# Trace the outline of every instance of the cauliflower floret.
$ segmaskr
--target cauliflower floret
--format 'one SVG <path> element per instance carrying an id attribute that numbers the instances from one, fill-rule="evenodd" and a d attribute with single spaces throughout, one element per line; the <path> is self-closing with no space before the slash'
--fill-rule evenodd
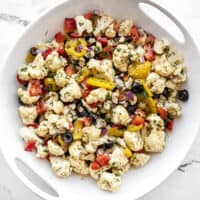
<path id="1" fill-rule="evenodd" d="M 49 68 L 48 69 L 52 72 L 56 72 L 59 69 L 65 66 L 66 66 L 67 62 L 66 59 L 60 56 L 59 55 L 57 52 L 58 51 L 53 51 L 52 53 L 47 56 L 45 66 Z"/>
<path id="2" fill-rule="evenodd" d="M 64 70 L 64 68 L 61 68 L 56 71 L 56 75 L 54 77 L 55 82 L 57 86 L 62 87 L 66 86 L 69 81 L 69 78 L 66 74 Z"/>
<path id="3" fill-rule="evenodd" d="M 142 149 L 144 144 L 141 136 L 140 133 L 136 132 L 132 132 L 126 131 L 124 133 L 124 140 L 127 146 L 133 151 L 138 151 Z"/>
<path id="4" fill-rule="evenodd" d="M 70 125 L 66 117 L 63 115 L 62 117 L 61 115 L 56 123 L 56 127 L 62 132 L 65 132 L 67 130 L 65 129 L 70 129 Z"/>
<path id="5" fill-rule="evenodd" d="M 30 75 L 32 79 L 44 79 L 48 74 L 48 70 L 45 66 L 45 62 L 42 55 L 41 54 L 40 52 L 39 55 L 38 53 L 34 60 L 30 65 L 29 70 Z"/>
<path id="6" fill-rule="evenodd" d="M 144 166 L 149 160 L 150 159 L 150 155 L 142 153 L 134 153 L 130 160 L 131 165 L 136 168 L 138 168 Z"/>
<path id="7" fill-rule="evenodd" d="M 87 66 L 91 69 L 95 68 L 98 72 L 103 74 L 105 76 L 111 81 L 114 81 L 115 72 L 113 68 L 113 65 L 111 60 L 105 59 L 101 61 L 94 59 L 90 59 L 90 60 L 87 65 L 89 65 Z"/>
<path id="8" fill-rule="evenodd" d="M 103 15 L 105 16 L 101 16 L 97 21 L 97 24 L 93 33 L 96 37 L 97 36 L 101 35 L 101 33 L 104 33 L 107 28 L 113 23 L 114 19 L 109 16 Z"/>
<path id="9" fill-rule="evenodd" d="M 161 77 L 157 73 L 151 72 L 148 76 L 146 80 L 146 82 L 148 86 L 153 93 L 160 94 L 164 91 L 166 80 L 165 78 Z"/>
<path id="10" fill-rule="evenodd" d="M 87 126 L 89 127 L 84 127 L 83 130 L 83 134 L 86 134 L 90 142 L 91 141 L 98 141 L 100 136 L 101 130 L 97 128 L 94 126 Z"/>
<path id="11" fill-rule="evenodd" d="M 119 70 L 122 72 L 126 72 L 127 70 L 127 68 L 130 62 L 129 59 L 130 53 L 133 48 L 132 48 L 125 44 L 119 44 L 115 49 L 113 54 L 113 58 L 114 66 Z"/>
<path id="12" fill-rule="evenodd" d="M 178 103 L 170 102 L 166 102 L 165 105 L 165 107 L 170 115 L 174 117 L 179 117 L 181 114 L 181 109 L 179 104 Z"/>
<path id="13" fill-rule="evenodd" d="M 158 54 L 163 54 L 164 50 L 169 47 L 169 42 L 168 41 L 163 39 L 163 40 L 156 39 L 154 43 L 153 50 Z"/>
<path id="14" fill-rule="evenodd" d="M 76 99 L 80 99 L 82 95 L 80 87 L 75 80 L 71 79 L 69 84 L 65 87 L 60 90 L 60 93 L 61 97 L 60 97 L 63 102 L 72 102 Z"/>
<path id="15" fill-rule="evenodd" d="M 157 56 L 155 61 L 153 63 L 153 67 L 155 70 L 155 72 L 162 76 L 167 77 L 168 77 L 175 71 L 175 67 L 171 64 L 170 64 L 166 58 L 166 55 L 165 54 L 159 57 Z"/>
<path id="16" fill-rule="evenodd" d="M 120 177 L 108 172 L 103 172 L 100 177 L 99 181 L 98 182 L 98 186 L 99 184 L 100 188 L 106 191 L 114 192 L 118 190 L 120 186 L 121 182 L 121 181 Z"/>
<path id="17" fill-rule="evenodd" d="M 183 62 L 183 57 L 180 53 L 175 47 L 176 46 L 170 46 L 169 53 L 168 51 L 167 58 L 168 62 L 172 64 L 172 65 L 177 64 L 179 64 Z"/>
<path id="18" fill-rule="evenodd" d="M 156 131 L 158 130 L 153 129 L 150 133 L 149 136 L 145 137 L 144 140 L 144 145 L 145 151 L 150 152 L 157 153 L 162 152 L 165 146 L 165 132 L 161 130 Z"/>
<path id="19" fill-rule="evenodd" d="M 29 70 L 29 66 L 27 65 L 23 65 L 19 67 L 17 71 L 17 73 L 20 79 L 23 80 L 27 81 L 30 80 L 31 76 L 30 78 Z"/>
<path id="20" fill-rule="evenodd" d="M 109 25 L 105 32 L 106 37 L 110 38 L 114 38 L 116 36 L 116 32 L 114 28 L 114 24 L 110 24 L 112 25 Z"/>
<path id="21" fill-rule="evenodd" d="M 72 142 L 69 147 L 69 152 L 70 156 L 74 158 L 75 159 L 79 159 L 81 155 L 83 155 L 87 153 L 82 145 L 80 141 L 74 141 L 76 142 Z"/>
<path id="22" fill-rule="evenodd" d="M 50 140 L 49 140 L 47 144 L 49 152 L 51 152 L 49 153 L 56 156 L 60 156 L 64 155 L 65 152 L 64 152 L 63 148 L 54 142 Z"/>
<path id="23" fill-rule="evenodd" d="M 48 148 L 46 146 L 42 145 L 38 145 L 37 148 L 37 152 L 36 157 L 39 158 L 43 159 L 47 158 L 48 154 Z"/>
<path id="24" fill-rule="evenodd" d="M 29 88 L 28 90 L 25 90 L 21 88 L 20 87 L 17 91 L 18 95 L 23 103 L 29 105 L 33 104 L 37 102 L 39 100 L 40 96 L 30 96 L 29 92 Z"/>
<path id="25" fill-rule="evenodd" d="M 105 101 L 107 96 L 107 94 L 108 96 L 110 92 L 105 89 L 101 88 L 96 89 L 92 90 L 86 98 L 86 102 L 89 104 L 97 103 L 98 102 L 100 103 Z"/>
<path id="26" fill-rule="evenodd" d="M 59 116 L 60 115 L 54 114 L 49 114 L 48 119 L 47 119 L 49 124 L 56 124 L 57 120 L 58 122 Z"/>
<path id="27" fill-rule="evenodd" d="M 41 122 L 40 123 L 38 127 L 38 128 L 35 129 L 35 133 L 39 136 L 41 137 L 45 137 L 49 132 L 49 130 L 48 121 L 45 120 Z"/>
<path id="28" fill-rule="evenodd" d="M 131 33 L 131 29 L 133 25 L 133 21 L 128 19 L 125 20 L 120 24 L 118 32 L 119 36 L 129 36 Z"/>
<path id="29" fill-rule="evenodd" d="M 149 114 L 147 118 L 147 119 L 149 122 L 152 129 L 159 130 L 164 130 L 164 122 L 162 118 L 156 114 Z"/>
<path id="30" fill-rule="evenodd" d="M 66 159 L 58 157 L 55 157 L 51 156 L 50 159 L 51 166 L 53 170 L 56 174 L 58 176 L 63 178 L 66 177 L 70 176 L 72 171 L 70 164 L 70 161 Z"/>
<path id="31" fill-rule="evenodd" d="M 74 172 L 75 172 L 82 175 L 88 175 L 89 173 L 89 168 L 86 162 L 86 161 L 81 160 L 72 158 L 73 157 L 69 157 L 69 158 L 71 165 L 72 168 Z"/>
<path id="32" fill-rule="evenodd" d="M 93 30 L 93 28 L 91 20 L 86 19 L 84 16 L 77 16 L 75 17 L 77 30 L 79 35 L 82 35 L 85 30 L 87 33 L 91 33 Z"/>
<path id="33" fill-rule="evenodd" d="M 177 66 L 176 64 L 175 71 L 173 73 L 172 80 L 173 82 L 177 84 L 177 83 L 181 83 L 186 81 L 187 78 L 186 73 L 186 69 L 184 65 L 182 64 L 178 64 Z"/>
<path id="34" fill-rule="evenodd" d="M 113 167 L 120 169 L 121 169 L 128 163 L 128 159 L 127 158 L 124 154 L 122 149 L 116 146 L 113 151 L 110 155 L 110 159 L 109 164 Z"/>
<path id="35" fill-rule="evenodd" d="M 39 138 L 34 132 L 34 128 L 32 127 L 22 127 L 19 132 L 21 137 L 22 137 L 25 142 L 34 141 L 36 141 L 37 144 L 41 144 L 43 142 L 42 139 Z"/>
<path id="36" fill-rule="evenodd" d="M 27 125 L 34 124 L 35 120 L 36 119 L 38 115 L 37 113 L 36 106 L 26 107 L 28 106 L 20 106 L 19 109 L 19 113 L 23 123 Z"/>
<path id="37" fill-rule="evenodd" d="M 130 163 L 128 163 L 124 166 L 122 167 L 124 168 L 112 168 L 112 173 L 118 176 L 122 176 L 123 175 L 129 170 L 131 166 Z"/>
<path id="38" fill-rule="evenodd" d="M 131 120 L 127 110 L 122 106 L 120 105 L 116 106 L 112 111 L 112 117 L 111 121 L 115 124 L 127 125 L 130 121 Z"/>

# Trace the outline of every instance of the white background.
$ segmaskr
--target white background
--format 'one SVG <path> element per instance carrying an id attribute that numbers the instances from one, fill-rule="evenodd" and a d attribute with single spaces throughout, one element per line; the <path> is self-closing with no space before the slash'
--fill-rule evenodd
<path id="1" fill-rule="evenodd" d="M 200 198 L 200 147 L 200 135 L 183 162 L 183 166 L 174 172 L 169 178 L 153 191 L 141 198 L 140 200 L 180 200 L 199 200 Z M 30 21 L 39 13 L 46 9 L 50 5 L 57 1 L 55 0 L 0 0 L 0 62 L 5 58 L 6 54 L 25 26 L 23 25 L 24 21 Z M 197 43 L 200 44 L 200 1 L 196 0 L 154 0 L 158 3 L 165 7 L 171 12 L 183 23 L 193 36 Z M 0 153 L 0 200 L 28 200 L 40 200 L 40 198 L 27 189 L 15 176 L 10 170 Z M 10 16 L 16 16 L 20 18 L 17 18 Z"/>

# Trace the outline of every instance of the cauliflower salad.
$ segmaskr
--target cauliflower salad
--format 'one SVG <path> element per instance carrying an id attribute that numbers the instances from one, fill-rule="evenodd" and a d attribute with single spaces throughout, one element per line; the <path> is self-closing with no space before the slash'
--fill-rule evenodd
<path id="1" fill-rule="evenodd" d="M 17 91 L 19 102 L 19 115 L 23 124 L 19 132 L 24 141 L 24 151 L 35 151 L 38 158 L 48 160 L 51 167 L 57 176 L 64 178 L 76 173 L 85 176 L 91 176 L 97 183 L 101 189 L 111 192 L 117 191 L 121 183 L 121 176 L 131 168 L 138 168 L 144 166 L 155 153 L 160 153 L 165 149 L 167 133 L 173 130 L 174 119 L 181 116 L 181 110 L 180 101 L 186 102 L 189 97 L 189 92 L 181 87 L 186 80 L 186 69 L 182 56 L 170 42 L 165 39 L 160 39 L 139 27 L 130 19 L 126 19 L 119 22 L 115 19 L 105 14 L 94 12 L 89 12 L 84 15 L 64 19 L 64 30 L 55 34 L 54 38 L 48 41 L 35 44 L 27 53 L 24 64 L 18 67 L 17 74 L 17 80 L 20 86 Z"/>

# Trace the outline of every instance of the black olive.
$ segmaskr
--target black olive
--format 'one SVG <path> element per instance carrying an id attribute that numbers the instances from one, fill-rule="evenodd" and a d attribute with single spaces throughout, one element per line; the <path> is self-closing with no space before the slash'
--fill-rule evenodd
<path id="1" fill-rule="evenodd" d="M 137 108 L 137 106 L 135 105 L 129 105 L 128 104 L 127 109 L 129 113 L 129 114 L 133 114 Z"/>
<path id="2" fill-rule="evenodd" d="M 159 99 L 160 98 L 160 94 L 153 94 L 153 98 L 155 99 Z"/>
<path id="3" fill-rule="evenodd" d="M 144 87 L 139 83 L 137 82 L 133 82 L 131 90 L 135 93 L 140 93 L 144 91 Z"/>
<path id="4" fill-rule="evenodd" d="M 64 143 L 68 144 L 72 142 L 73 140 L 72 134 L 69 132 L 67 132 L 61 135 L 61 136 Z"/>
<path id="5" fill-rule="evenodd" d="M 33 47 L 31 48 L 30 49 L 30 53 L 34 56 L 38 55 L 37 54 L 37 48 Z"/>
<path id="6" fill-rule="evenodd" d="M 178 91 L 177 96 L 178 99 L 184 102 L 188 100 L 189 98 L 189 94 L 187 90 L 185 89 L 183 90 Z"/>
<path id="7" fill-rule="evenodd" d="M 18 97 L 18 101 L 19 105 L 24 105 L 24 104 L 20 98 L 21 97 Z"/>
<path id="8" fill-rule="evenodd" d="M 76 104 L 76 109 L 75 110 L 78 117 L 87 117 L 88 115 L 88 113 L 86 109 L 83 105 L 81 101 L 77 101 Z"/>
<path id="9" fill-rule="evenodd" d="M 170 92 L 171 93 L 169 88 L 165 87 L 163 92 L 162 95 L 166 98 L 168 98 L 170 96 Z"/>
<path id="10" fill-rule="evenodd" d="M 103 144 L 103 149 L 106 150 L 112 148 L 114 144 L 112 141 L 108 141 L 108 142 Z"/>
<path id="11" fill-rule="evenodd" d="M 92 123 L 96 123 L 97 117 L 94 113 L 90 112 L 88 113 L 88 117 L 90 117 L 92 121 Z"/>

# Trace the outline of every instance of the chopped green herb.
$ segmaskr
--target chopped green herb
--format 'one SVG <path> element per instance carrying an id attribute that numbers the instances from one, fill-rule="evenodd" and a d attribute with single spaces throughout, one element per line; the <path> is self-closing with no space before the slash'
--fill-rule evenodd
<path id="1" fill-rule="evenodd" d="M 77 23 L 80 25 L 78 26 L 83 26 L 85 24 L 82 22 Z"/>
<path id="2" fill-rule="evenodd" d="M 20 71 L 23 72 L 27 71 L 27 68 L 21 68 Z"/>

